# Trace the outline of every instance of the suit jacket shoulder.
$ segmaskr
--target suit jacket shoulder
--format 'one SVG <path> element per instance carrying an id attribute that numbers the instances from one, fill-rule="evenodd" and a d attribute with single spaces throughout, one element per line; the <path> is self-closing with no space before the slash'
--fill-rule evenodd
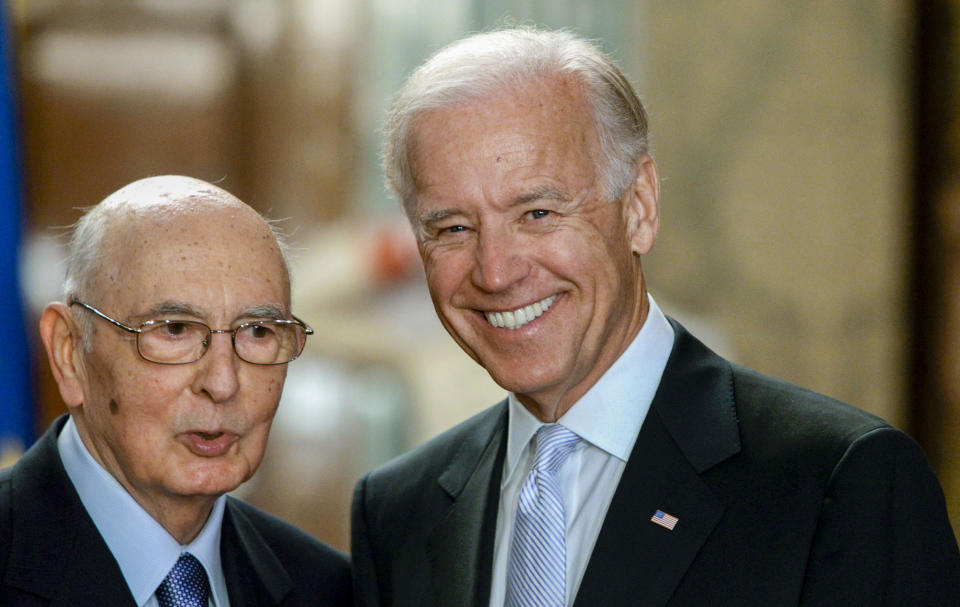
<path id="1" fill-rule="evenodd" d="M 0 604 L 75 607 L 102 605 L 133 606 L 134 602 L 118 565 L 83 506 L 61 463 L 56 445 L 56 439 L 66 420 L 64 415 L 23 455 L 16 465 L 0 473 Z"/>
<path id="2" fill-rule="evenodd" d="M 358 482 L 354 495 L 352 513 L 352 551 L 356 600 L 358 605 L 482 605 L 490 588 L 484 580 L 489 567 L 499 488 L 499 472 L 502 462 L 506 415 L 505 401 L 482 412 L 368 474 Z"/>
<path id="3" fill-rule="evenodd" d="M 487 447 L 495 432 L 506 425 L 506 401 L 502 401 L 447 430 L 416 448 L 393 459 L 369 473 L 365 480 L 368 499 L 376 501 L 388 500 L 396 505 L 403 500 L 421 500 L 423 488 L 435 486 L 439 477 L 442 487 L 455 497 L 473 470 L 482 451 Z"/>
<path id="4" fill-rule="evenodd" d="M 284 521 L 232 497 L 228 497 L 221 540 L 221 553 L 232 605 L 294 605 L 352 606 L 352 590 L 349 561 L 346 556 Z"/>
<path id="5" fill-rule="evenodd" d="M 804 542 L 783 541 L 785 545 L 805 550 L 806 566 L 801 575 L 793 576 L 802 605 L 868 604 L 893 606 L 960 605 L 960 555 L 946 511 L 942 490 L 920 447 L 910 437 L 875 416 L 838 401 L 749 371 L 737 368 L 736 392 L 744 445 L 740 464 L 745 472 L 763 469 L 767 478 L 780 478 L 781 482 L 768 484 L 792 499 L 792 513 L 784 509 L 781 517 L 812 530 Z"/>

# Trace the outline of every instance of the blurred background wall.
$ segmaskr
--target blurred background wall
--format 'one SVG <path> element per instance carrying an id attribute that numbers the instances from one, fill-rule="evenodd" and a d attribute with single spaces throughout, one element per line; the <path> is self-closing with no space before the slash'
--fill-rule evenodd
<path id="1" fill-rule="evenodd" d="M 633 0 L 6 0 L 8 41 L 14 50 L 24 199 L 20 269 L 33 356 L 37 432 L 63 410 L 33 328 L 44 303 L 59 297 L 63 228 L 116 188 L 147 175 L 183 173 L 218 183 L 273 218 L 282 218 L 295 243 L 294 309 L 317 330 L 304 357 L 292 364 L 266 460 L 241 495 L 345 549 L 351 488 L 361 473 L 503 397 L 502 391 L 452 343 L 434 316 L 407 226 L 381 184 L 377 155 L 381 116 L 404 76 L 439 45 L 507 20 L 569 27 L 600 42 L 628 72 L 651 113 L 653 148 L 662 176 L 662 232 L 646 264 L 649 284 L 662 307 L 731 359 L 848 401 L 883 416 L 921 441 L 944 484 L 955 527 L 960 529 L 960 354 L 960 124 L 957 120 L 958 2 L 816 1 L 802 3 Z"/>

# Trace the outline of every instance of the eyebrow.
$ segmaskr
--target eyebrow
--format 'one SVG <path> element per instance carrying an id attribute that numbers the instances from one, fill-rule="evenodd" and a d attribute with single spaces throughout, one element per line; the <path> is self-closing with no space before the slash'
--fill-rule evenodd
<path id="1" fill-rule="evenodd" d="M 167 300 L 154 305 L 143 317 L 154 317 L 170 315 L 191 316 L 203 319 L 206 315 L 204 311 L 188 303 Z M 277 304 L 266 304 L 246 308 L 237 316 L 244 318 L 269 319 L 281 319 L 286 317 L 286 310 L 284 306 Z"/>
<path id="2" fill-rule="evenodd" d="M 247 309 L 242 312 L 241 316 L 262 319 L 284 319 L 287 315 L 286 308 L 278 304 L 266 304 L 268 305 L 255 306 Z"/>
<path id="3" fill-rule="evenodd" d="M 201 311 L 190 304 L 168 300 L 156 304 L 149 309 L 143 316 L 147 316 L 180 315 L 202 317 L 203 315 Z"/>
<path id="4" fill-rule="evenodd" d="M 569 195 L 554 187 L 549 185 L 543 185 L 537 187 L 530 191 L 518 195 L 514 200 L 514 204 L 523 204 L 533 202 L 540 200 L 554 200 L 562 202 L 568 202 L 572 200 Z"/>
<path id="5" fill-rule="evenodd" d="M 421 225 L 427 225 L 438 222 L 455 215 L 461 215 L 464 213 L 460 210 L 455 208 L 445 208 L 429 211 L 424 213 L 419 216 L 419 221 Z"/>

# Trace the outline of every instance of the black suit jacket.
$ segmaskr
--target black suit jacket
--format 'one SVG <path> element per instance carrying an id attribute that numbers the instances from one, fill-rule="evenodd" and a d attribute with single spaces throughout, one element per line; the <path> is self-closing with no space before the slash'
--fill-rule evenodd
<path id="1" fill-rule="evenodd" d="M 135 607 L 134 601 L 116 561 L 83 506 L 62 465 L 55 443 L 67 416 L 59 418 L 43 436 L 13 467 L 0 472 L 0 606 Z M 349 566 L 347 558 L 292 526 L 238 500 L 228 496 L 221 535 L 221 556 L 231 606 L 346 606 L 352 603 Z"/>
<path id="2" fill-rule="evenodd" d="M 607 513 L 576 598 L 576 607 L 783 606 L 960 606 L 960 559 L 940 487 L 917 444 L 878 418 L 828 398 L 727 363 L 675 324 L 676 340 L 659 387 Z M 358 606 L 487 606 L 507 420 L 504 401 L 364 477 L 356 487 L 353 509 L 353 561 Z M 649 521 L 658 508 L 680 519 L 672 532 Z"/>

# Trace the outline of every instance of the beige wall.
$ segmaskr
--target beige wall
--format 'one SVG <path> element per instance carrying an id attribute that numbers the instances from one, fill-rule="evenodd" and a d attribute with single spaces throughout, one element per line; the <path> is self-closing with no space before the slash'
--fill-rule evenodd
<path id="1" fill-rule="evenodd" d="M 646 32 L 640 47 L 645 72 L 639 87 L 652 115 L 653 143 L 662 177 L 663 232 L 648 265 L 654 292 L 714 323 L 730 345 L 729 354 L 739 362 L 853 403 L 903 425 L 907 354 L 909 195 L 907 78 L 909 17 L 901 2 L 858 3 L 842 2 L 783 3 L 757 0 L 734 3 L 698 2 L 649 2 L 645 14 Z"/>

